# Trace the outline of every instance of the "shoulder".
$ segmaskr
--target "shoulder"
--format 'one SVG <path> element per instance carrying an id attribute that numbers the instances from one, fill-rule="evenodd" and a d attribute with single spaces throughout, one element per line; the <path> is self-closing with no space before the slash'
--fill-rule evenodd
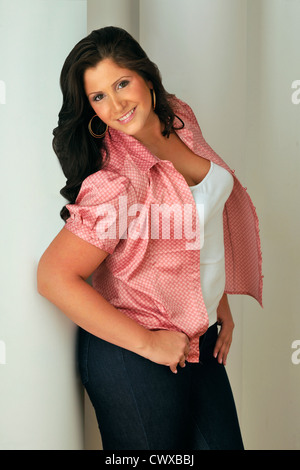
<path id="1" fill-rule="evenodd" d="M 97 201 L 110 200 L 128 192 L 129 192 L 131 184 L 129 178 L 111 169 L 103 169 L 92 174 L 85 179 L 82 184 L 78 195 L 76 201 L 77 204 L 83 204 L 96 203 Z"/>

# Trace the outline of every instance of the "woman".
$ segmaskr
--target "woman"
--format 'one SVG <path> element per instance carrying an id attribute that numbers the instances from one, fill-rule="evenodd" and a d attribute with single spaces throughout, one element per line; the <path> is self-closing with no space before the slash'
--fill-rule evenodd
<path id="1" fill-rule="evenodd" d="M 244 449 L 231 390 L 224 368 L 231 342 L 234 325 L 226 293 L 250 294 L 261 303 L 262 284 L 260 247 L 257 218 L 250 198 L 228 166 L 205 142 L 191 108 L 164 89 L 159 72 L 136 41 L 121 28 L 107 27 L 93 32 L 77 44 L 66 59 L 61 76 L 63 103 L 54 137 L 54 147 L 68 182 L 61 192 L 69 202 L 60 213 L 66 224 L 42 256 L 38 270 L 39 292 L 55 304 L 79 326 L 79 362 L 81 377 L 96 411 L 104 449 Z M 85 281 L 93 272 L 93 286 Z"/>

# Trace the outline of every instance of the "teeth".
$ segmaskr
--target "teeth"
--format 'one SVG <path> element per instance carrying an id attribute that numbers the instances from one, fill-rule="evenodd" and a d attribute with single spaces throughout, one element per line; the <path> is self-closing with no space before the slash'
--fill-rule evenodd
<path id="1" fill-rule="evenodd" d="M 134 111 L 134 109 L 133 109 L 124 116 L 120 118 L 119 117 L 119 121 L 122 121 L 128 118 Z"/>

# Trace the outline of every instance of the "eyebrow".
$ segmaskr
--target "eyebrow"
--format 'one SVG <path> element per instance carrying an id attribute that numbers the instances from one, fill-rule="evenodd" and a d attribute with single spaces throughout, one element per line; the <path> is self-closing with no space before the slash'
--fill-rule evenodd
<path id="1" fill-rule="evenodd" d="M 122 76 L 116 80 L 111 86 L 112 87 L 113 87 L 121 80 L 125 78 L 130 78 L 130 76 Z M 95 91 L 90 93 L 89 92 L 88 96 L 95 94 L 99 94 L 103 92 L 101 91 Z"/>

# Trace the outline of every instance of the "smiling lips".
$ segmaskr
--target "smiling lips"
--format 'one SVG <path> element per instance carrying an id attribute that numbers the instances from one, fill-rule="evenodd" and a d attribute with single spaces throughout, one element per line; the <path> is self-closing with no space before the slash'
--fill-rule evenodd
<path id="1" fill-rule="evenodd" d="M 129 122 L 133 117 L 134 113 L 136 109 L 136 107 L 134 108 L 130 111 L 124 115 L 120 118 L 117 120 L 121 123 L 124 124 Z"/>

